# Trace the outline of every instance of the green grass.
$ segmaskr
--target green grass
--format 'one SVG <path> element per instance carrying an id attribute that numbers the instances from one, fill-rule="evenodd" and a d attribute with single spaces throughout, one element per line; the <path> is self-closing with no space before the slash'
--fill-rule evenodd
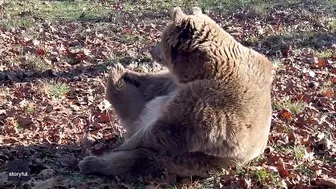
<path id="1" fill-rule="evenodd" d="M 149 3 L 148 3 L 145 1 L 141 1 L 141 0 L 136 3 L 133 2 L 135 1 L 129 0 L 128 0 L 123 4 L 125 12 L 126 11 L 132 11 L 141 10 L 145 7 L 148 10 L 156 10 L 160 11 L 171 8 L 176 6 L 185 7 L 198 6 L 201 4 L 195 0 L 188 1 L 182 0 L 160 0 L 152 1 Z"/>
<path id="2" fill-rule="evenodd" d="M 197 0 L 198 4 L 202 7 L 204 7 L 216 10 L 227 11 L 233 11 L 240 8 L 247 8 L 251 11 L 249 12 L 255 15 L 267 15 L 268 9 L 277 4 L 279 3 L 276 1 L 253 0 L 235 0 L 237 1 L 230 0 Z"/>
<path id="3" fill-rule="evenodd" d="M 334 89 L 332 90 L 336 91 L 336 84 L 335 84 L 330 81 L 326 81 L 328 82 L 324 82 L 321 86 L 319 90 L 320 95 L 321 94 L 325 94 L 329 89 Z"/>
<path id="4" fill-rule="evenodd" d="M 283 29 L 282 30 L 280 26 L 280 31 L 276 31 L 278 32 L 272 34 L 261 40 L 260 40 L 263 46 L 273 50 L 275 51 L 280 49 L 280 46 L 283 42 L 292 44 L 298 47 L 299 48 L 308 47 L 312 47 L 318 50 L 323 49 L 323 44 L 326 43 L 330 43 L 333 41 L 329 41 L 332 37 L 332 33 L 331 33 L 327 31 L 318 31 L 310 26 L 306 26 L 308 27 L 303 30 L 297 30 L 293 31 L 291 28 L 289 31 L 287 26 L 287 30 Z"/>
<path id="5" fill-rule="evenodd" d="M 34 106 L 27 104 L 27 105 L 23 107 L 25 113 L 27 114 L 31 114 L 35 113 L 36 109 Z"/>
<path id="6" fill-rule="evenodd" d="M 267 186 L 267 185 L 276 186 L 280 186 L 280 177 L 279 173 L 275 172 L 272 171 L 264 167 L 256 166 L 252 166 L 252 168 L 245 169 L 242 167 L 236 166 L 236 170 L 235 174 L 238 175 L 246 177 L 249 177 L 256 180 L 262 185 Z"/>
<path id="7" fill-rule="evenodd" d="M 266 154 L 261 154 L 255 158 L 254 159 L 250 161 L 249 166 L 258 166 L 260 163 L 261 162 L 265 161 L 267 159 L 265 155 Z"/>
<path id="8" fill-rule="evenodd" d="M 191 188 L 200 189 L 205 189 L 220 188 L 220 176 L 219 178 L 220 173 L 217 174 L 209 178 L 201 180 L 196 180 L 190 185 L 184 185 L 183 187 L 179 187 L 177 188 L 187 189 Z"/>
<path id="9" fill-rule="evenodd" d="M 301 145 L 297 145 L 299 146 L 294 146 L 293 148 L 293 152 L 295 159 L 300 161 L 304 160 L 305 155 L 306 151 L 306 150 L 305 146 Z"/>
<path id="10" fill-rule="evenodd" d="M 280 177 L 278 173 L 276 172 L 272 172 L 269 170 L 265 168 L 261 168 L 260 170 L 256 170 L 251 173 L 251 176 L 255 178 L 261 184 L 265 186 L 271 185 L 272 186 L 280 186 Z"/>
<path id="11" fill-rule="evenodd" d="M 4 23 L 4 27 L 7 29 L 16 28 L 29 28 L 33 26 L 34 24 L 34 20 L 30 18 L 24 17 L 20 18 L 18 18 L 14 20 L 10 20 Z"/>
<path id="12" fill-rule="evenodd" d="M 134 43 L 135 41 L 139 41 L 143 40 L 139 37 L 141 36 L 136 35 L 124 34 L 118 39 L 123 43 L 132 43 L 132 42 Z"/>
<path id="13" fill-rule="evenodd" d="M 293 154 L 294 159 L 298 161 L 303 161 L 305 157 L 306 153 L 306 147 L 302 145 L 295 145 L 297 146 L 289 145 L 283 145 L 281 146 L 274 146 L 274 149 L 280 153 L 289 154 L 287 153 Z"/>
<path id="14" fill-rule="evenodd" d="M 43 72 L 53 68 L 53 66 L 41 58 L 40 57 L 36 57 L 35 55 L 28 54 L 27 53 L 26 58 L 28 65 L 28 67 L 33 70 L 39 72 Z"/>
<path id="15" fill-rule="evenodd" d="M 336 18 L 332 18 L 328 23 L 329 26 L 331 31 L 335 33 L 336 31 Z"/>
<path id="16" fill-rule="evenodd" d="M 225 11 L 233 11 L 239 8 L 243 7 L 247 7 L 251 10 L 257 14 L 261 14 L 264 15 L 268 14 L 267 9 L 275 5 L 275 4 L 279 4 L 278 1 L 273 0 L 269 2 L 264 0 L 192 0 L 188 1 L 182 0 L 159 0 L 153 1 L 149 4 L 145 1 L 141 1 L 141 0 L 136 3 L 132 1 L 128 0 L 123 3 L 124 10 L 130 12 L 138 10 L 143 10 L 144 6 L 148 10 L 166 10 L 176 6 L 179 6 L 185 9 L 190 9 L 193 6 L 198 6 L 207 9 Z M 191 10 L 184 10 L 189 11 Z"/>
<path id="17" fill-rule="evenodd" d="M 43 84 L 45 85 L 43 86 L 45 91 L 49 96 L 54 98 L 59 99 L 63 98 L 65 94 L 66 94 L 70 91 L 70 87 L 67 84 L 59 82 L 48 82 Z"/>
<path id="18" fill-rule="evenodd" d="M 268 171 L 267 169 L 263 168 L 259 170 L 254 173 L 254 175 L 260 183 L 265 183 L 271 176 L 271 175 Z"/>
<path id="19" fill-rule="evenodd" d="M 110 6 L 118 2 L 114 0 L 107 0 L 105 4 L 96 2 L 91 0 L 69 0 L 57 1 L 35 0 L 25 0 L 27 1 L 12 0 L 5 3 L 2 13 L 0 13 L 0 25 L 1 23 L 8 29 L 22 27 L 28 28 L 34 26 L 39 20 L 56 21 L 66 21 L 89 20 L 103 17 L 112 10 Z M 240 8 L 246 8 L 255 15 L 268 15 L 269 9 L 275 6 L 300 2 L 299 0 L 280 2 L 273 0 L 268 1 L 262 0 L 192 0 L 188 1 L 182 0 L 162 0 L 152 1 L 151 3 L 141 0 L 136 2 L 129 0 L 122 3 L 123 11 L 130 12 L 147 10 L 156 11 L 166 11 L 175 6 L 180 6 L 186 9 L 189 9 L 193 6 L 199 6 L 206 9 L 224 11 L 234 11 Z M 335 29 L 335 21 L 330 22 L 330 27 Z M 111 15 L 117 17 L 118 12 L 115 12 L 115 15 Z"/>
<path id="20" fill-rule="evenodd" d="M 290 112 L 294 114 L 298 114 L 302 112 L 304 109 L 306 104 L 304 102 L 300 101 L 294 101 L 290 98 L 289 97 L 285 97 L 285 98 L 274 104 L 274 108 L 278 110 L 285 109 L 289 110 Z"/>
<path id="21" fill-rule="evenodd" d="M 98 17 L 108 12 L 108 8 L 95 3 L 93 1 L 81 0 L 76 0 L 72 1 L 59 1 L 49 2 L 48 4 L 44 3 L 40 3 L 39 5 L 39 9 L 37 10 L 37 14 L 38 14 L 45 17 L 49 20 L 53 20 L 58 19 L 70 21 L 80 19 L 84 20 L 87 19 L 93 19 Z"/>
<path id="22" fill-rule="evenodd" d="M 0 14 L 0 24 L 3 24 L 7 29 L 14 28 L 23 27 L 28 28 L 33 26 L 39 20 L 55 21 L 56 20 L 64 21 L 87 20 L 94 19 L 100 17 L 109 11 L 109 7 L 101 5 L 92 1 L 86 0 L 73 0 L 55 1 L 33 0 L 22 1 L 16 0 L 11 1 L 7 1 L 4 6 L 3 10 Z"/>
<path id="23" fill-rule="evenodd" d="M 8 95 L 12 94 L 11 93 L 8 89 L 9 88 L 1 87 L 0 88 L 0 104 L 3 104 L 4 107 L 5 105 L 8 101 Z M 1 77 L 1 71 L 0 74 L 0 82 L 2 78 Z"/>
<path id="24" fill-rule="evenodd" d="M 272 7 L 277 5 L 290 4 L 294 2 L 299 2 L 299 0 L 288 1 L 284 2 L 279 2 L 275 0 L 265 1 L 267 0 L 192 0 L 188 1 L 182 0 L 160 0 L 152 1 L 148 3 L 142 0 L 136 2 L 128 0 L 123 3 L 124 10 L 130 12 L 138 10 L 143 10 L 144 8 L 148 10 L 162 10 L 169 9 L 176 6 L 179 6 L 185 9 L 189 9 L 193 6 L 198 6 L 207 9 L 222 11 L 234 11 L 239 8 L 247 8 L 253 12 L 257 14 L 265 15 L 268 14 L 268 9 Z M 188 11 L 190 10 L 185 10 Z"/>
<path id="25" fill-rule="evenodd" d="M 336 52 L 335 50 L 327 49 L 326 50 L 318 52 L 316 56 L 320 58 L 324 58 L 325 59 L 333 57 L 336 57 Z M 336 25 L 335 26 L 336 28 Z M 335 31 L 336 33 L 336 30 Z"/>
<path id="26" fill-rule="evenodd" d="M 15 131 L 18 132 L 23 131 L 25 128 L 19 124 L 20 123 L 15 122 L 14 127 Z"/>
<path id="27" fill-rule="evenodd" d="M 301 164 L 294 167 L 294 170 L 299 172 L 303 175 L 309 177 L 313 176 L 314 173 L 309 166 L 305 163 L 301 163 Z"/>

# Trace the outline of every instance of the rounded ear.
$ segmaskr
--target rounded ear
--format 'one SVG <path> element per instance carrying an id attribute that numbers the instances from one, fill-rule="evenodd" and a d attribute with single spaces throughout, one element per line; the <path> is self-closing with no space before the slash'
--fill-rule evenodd
<path id="1" fill-rule="evenodd" d="M 197 15 L 202 14 L 202 12 L 201 8 L 197 7 L 192 7 L 192 13 L 193 15 Z"/>
<path id="2" fill-rule="evenodd" d="M 172 18 L 175 25 L 180 25 L 182 21 L 183 17 L 185 17 L 185 15 L 182 11 L 180 7 L 175 7 L 172 11 Z"/>

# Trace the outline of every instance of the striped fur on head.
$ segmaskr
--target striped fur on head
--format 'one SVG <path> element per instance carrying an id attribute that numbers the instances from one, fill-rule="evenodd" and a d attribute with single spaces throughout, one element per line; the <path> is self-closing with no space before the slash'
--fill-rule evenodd
<path id="1" fill-rule="evenodd" d="M 205 79 L 211 79 L 215 77 L 223 78 L 232 72 L 229 69 L 237 58 L 238 57 L 248 53 L 248 49 L 239 44 L 233 37 L 222 29 L 216 22 L 202 12 L 199 7 L 192 7 L 192 15 L 188 15 L 182 12 L 181 8 L 177 7 L 172 10 L 172 18 L 173 22 L 166 28 L 162 35 L 161 42 L 163 58 L 162 62 L 173 72 L 180 83 L 185 83 L 196 80 Z"/>

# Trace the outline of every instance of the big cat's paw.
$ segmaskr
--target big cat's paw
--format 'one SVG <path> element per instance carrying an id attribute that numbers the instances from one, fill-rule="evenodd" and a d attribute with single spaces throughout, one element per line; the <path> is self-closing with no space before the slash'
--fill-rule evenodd
<path id="1" fill-rule="evenodd" d="M 118 63 L 114 65 L 110 72 L 110 78 L 114 84 L 118 82 L 121 77 L 123 76 L 126 71 L 126 70 L 122 64 Z"/>
<path id="2" fill-rule="evenodd" d="M 102 158 L 95 156 L 88 156 L 79 162 L 78 166 L 81 172 L 85 174 L 102 174 L 104 173 L 103 169 L 105 168 L 104 165 L 104 160 Z"/>

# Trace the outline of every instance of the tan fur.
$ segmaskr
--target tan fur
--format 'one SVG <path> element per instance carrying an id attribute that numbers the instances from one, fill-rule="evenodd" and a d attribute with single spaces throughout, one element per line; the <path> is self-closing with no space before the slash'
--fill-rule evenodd
<path id="1" fill-rule="evenodd" d="M 139 116 L 138 120 L 136 120 L 135 125 L 137 128 L 137 130 L 142 129 L 140 128 L 145 127 L 150 128 L 146 126 L 153 124 L 161 115 L 162 115 L 165 110 L 168 103 L 169 103 L 169 99 L 171 99 L 171 96 L 168 95 L 164 96 L 159 96 L 155 98 L 147 103 Z"/>
<path id="2" fill-rule="evenodd" d="M 170 93 L 176 89 L 176 85 L 171 76 L 167 71 L 163 71 L 155 74 L 139 73 L 127 70 L 120 64 L 116 64 L 113 69 L 112 69 L 107 82 L 106 98 L 112 105 L 118 116 L 122 122 L 127 131 L 125 138 L 129 138 L 131 136 L 141 128 L 145 124 L 141 123 L 140 119 L 147 120 L 152 119 L 151 112 L 155 112 L 157 111 L 153 109 L 150 113 L 151 108 L 145 106 L 154 106 L 159 103 L 148 103 L 152 101 L 157 101 L 158 96 L 164 96 Z M 146 114 L 148 118 L 141 118 L 140 114 Z M 164 104 L 161 102 L 160 106 Z"/>
<path id="3" fill-rule="evenodd" d="M 271 101 L 270 92 L 272 80 L 272 66 L 266 57 L 251 49 L 245 47 L 239 43 L 210 18 L 202 13 L 199 8 L 193 8 L 193 15 L 185 15 L 180 8 L 176 6 L 172 13 L 173 22 L 164 31 L 160 42 L 151 53 L 158 56 L 153 58 L 158 60 L 168 68 L 170 72 L 155 74 L 142 74 L 128 71 L 118 66 L 110 74 L 106 96 L 116 110 L 118 117 L 128 123 L 126 127 L 130 132 L 128 138 L 117 151 L 101 157 L 91 156 L 86 158 L 79 163 L 80 170 L 87 174 L 100 174 L 109 176 L 122 175 L 127 177 L 131 175 L 156 174 L 164 169 L 180 176 L 189 176 L 193 175 L 205 177 L 213 172 L 231 165 L 246 163 L 262 153 L 266 145 L 270 127 L 271 111 Z M 147 166 L 147 171 L 142 170 L 141 166 Z"/>

